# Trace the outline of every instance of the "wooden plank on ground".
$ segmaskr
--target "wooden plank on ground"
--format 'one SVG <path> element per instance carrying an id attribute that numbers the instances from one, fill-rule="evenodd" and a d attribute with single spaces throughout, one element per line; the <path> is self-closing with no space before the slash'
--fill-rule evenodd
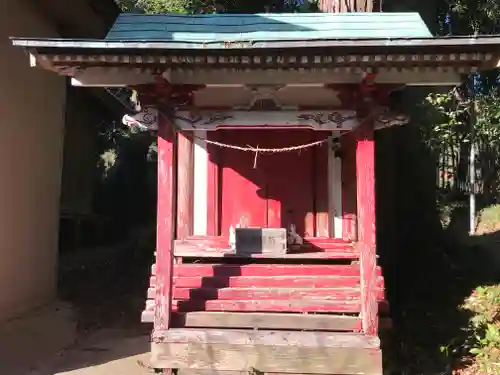
<path id="1" fill-rule="evenodd" d="M 283 331 L 234 330 L 216 329 L 199 329 L 171 328 L 173 329 L 163 330 L 156 332 L 155 337 L 166 343 L 209 344 L 225 344 L 267 346 L 289 346 L 294 345 L 302 347 L 320 348 L 333 347 L 352 347 L 368 349 L 376 349 L 380 348 L 380 339 L 377 337 L 367 336 L 363 334 L 345 333 L 317 332 Z"/>
<path id="2" fill-rule="evenodd" d="M 204 330 L 172 329 L 162 333 L 162 342 L 155 341 L 152 346 L 152 366 L 159 368 L 170 368 L 200 370 L 235 371 L 283 372 L 309 374 L 336 374 L 341 375 L 364 374 L 377 375 L 381 374 L 381 360 L 380 343 L 378 338 L 350 333 L 271 331 Z"/>

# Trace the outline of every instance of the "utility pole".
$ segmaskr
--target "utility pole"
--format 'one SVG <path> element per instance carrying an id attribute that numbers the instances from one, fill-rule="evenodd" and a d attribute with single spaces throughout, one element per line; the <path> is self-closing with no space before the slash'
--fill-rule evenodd
<path id="1" fill-rule="evenodd" d="M 475 131 L 476 116 L 477 112 L 475 96 L 473 91 L 470 96 L 470 114 L 469 118 L 470 126 L 470 143 L 469 166 L 469 235 L 474 235 L 476 228 L 476 197 L 475 193 L 476 179 L 476 170 L 475 166 L 476 156 Z"/>

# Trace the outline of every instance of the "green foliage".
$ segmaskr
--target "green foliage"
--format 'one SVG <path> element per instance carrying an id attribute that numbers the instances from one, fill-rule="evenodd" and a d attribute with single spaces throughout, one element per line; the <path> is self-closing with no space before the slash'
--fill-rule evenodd
<path id="1" fill-rule="evenodd" d="M 500 285 L 494 286 L 481 286 L 475 289 L 471 296 L 465 301 L 464 308 L 474 313 L 475 315 L 471 321 L 476 329 L 494 323 L 500 322 Z"/>
<path id="2" fill-rule="evenodd" d="M 165 13 L 198 14 L 225 13 L 223 12 L 240 13 L 253 13 L 269 11 L 278 12 L 314 12 L 318 10 L 318 0 L 290 1 L 255 0 L 251 1 L 245 0 L 116 0 L 123 12 L 135 12 L 152 14 Z"/>
<path id="3" fill-rule="evenodd" d="M 470 297 L 466 301 L 463 308 L 473 313 L 470 324 L 471 339 L 470 337 L 471 346 L 470 353 L 476 357 L 476 364 L 480 370 L 488 373 L 495 374 L 500 373 L 500 284 L 494 286 L 478 287 Z"/>
<path id="4" fill-rule="evenodd" d="M 497 90 L 487 95 L 482 95 L 477 98 L 476 103 L 476 113 L 477 111 L 475 129 L 477 134 L 482 140 L 487 142 L 488 146 L 492 147 L 496 147 L 500 146 L 500 97 Z"/>
<path id="5" fill-rule="evenodd" d="M 455 199 L 463 199 L 465 192 L 464 188 L 471 189 L 468 182 L 469 156 L 471 144 L 476 146 L 476 183 L 474 187 L 475 191 L 480 194 L 481 204 L 491 204 L 500 202 L 500 96 L 496 87 L 488 89 L 487 85 L 482 85 L 482 90 L 477 89 L 474 97 L 470 98 L 458 89 L 445 93 L 432 93 L 427 96 L 421 112 L 421 129 L 424 141 L 439 161 L 440 179 L 440 185 L 441 193 L 438 197 L 438 207 L 444 202 L 449 205 Z"/>
<path id="6" fill-rule="evenodd" d="M 255 0 L 250 2 L 242 0 L 117 0 L 123 12 L 136 12 L 152 14 L 169 13 L 192 14 L 207 14 L 229 12 L 246 12 L 251 13 L 265 11 L 267 6 L 271 6 L 273 2 L 265 0 Z"/>
<path id="7" fill-rule="evenodd" d="M 472 314 L 463 340 L 456 340 L 449 345 L 441 347 L 441 352 L 450 357 L 455 356 L 459 353 L 464 354 L 463 361 L 470 355 L 474 356 L 474 361 L 468 366 L 470 371 L 466 373 L 476 373 L 479 371 L 489 374 L 500 374 L 500 285 L 495 285 L 491 286 L 481 286 L 476 288 L 469 298 L 467 298 L 461 309 Z"/>
<path id="8" fill-rule="evenodd" d="M 423 128 L 424 135 L 424 139 L 432 149 L 439 148 L 442 144 L 450 141 L 469 142 L 470 140 L 467 127 L 468 111 L 468 103 L 457 101 L 454 97 L 453 92 L 443 94 L 439 93 L 432 93 L 428 95 L 424 104 L 426 117 Z"/>
<path id="9" fill-rule="evenodd" d="M 500 147 L 500 97 L 497 91 L 493 89 L 490 93 L 477 95 L 473 100 L 458 100 L 455 94 L 455 90 L 447 93 L 432 93 L 427 96 L 425 106 L 426 119 L 423 130 L 425 135 L 425 139 L 429 146 L 435 148 L 450 141 L 468 143 L 472 141 L 471 136 L 471 126 L 474 126 L 475 138 L 485 143 L 490 147 Z M 472 117 L 471 110 L 475 112 Z"/>
<path id="10" fill-rule="evenodd" d="M 455 0 L 451 5 L 449 9 L 454 17 L 455 23 L 454 28 L 457 33 L 462 34 L 478 33 L 487 34 L 498 32 L 500 25 L 497 20 L 500 19 L 500 2 L 497 0 Z"/>
<path id="11" fill-rule="evenodd" d="M 215 2 L 209 0 L 205 1 L 189 0 L 116 0 L 123 12 L 135 12 L 152 14 L 161 13 L 189 13 L 196 7 L 209 9 Z"/>

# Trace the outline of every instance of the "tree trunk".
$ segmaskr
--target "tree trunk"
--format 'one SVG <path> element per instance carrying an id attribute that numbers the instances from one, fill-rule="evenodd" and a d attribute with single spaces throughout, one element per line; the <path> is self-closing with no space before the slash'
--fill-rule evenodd
<path id="1" fill-rule="evenodd" d="M 320 11 L 325 12 L 333 12 L 337 13 L 342 12 L 375 12 L 380 11 L 381 5 L 382 0 L 319 0 L 319 7 Z"/>

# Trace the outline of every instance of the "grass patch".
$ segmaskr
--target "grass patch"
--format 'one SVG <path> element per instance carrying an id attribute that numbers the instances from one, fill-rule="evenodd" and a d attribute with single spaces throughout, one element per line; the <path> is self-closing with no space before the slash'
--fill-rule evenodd
<path id="1" fill-rule="evenodd" d="M 477 230 L 477 234 L 481 235 L 482 234 L 490 234 L 500 230 L 500 204 L 489 206 L 480 211 L 479 220 Z"/>
<path id="2" fill-rule="evenodd" d="M 500 205 L 496 204 L 485 208 L 478 214 L 478 225 L 476 235 L 469 237 L 465 242 L 459 241 L 455 252 L 461 253 L 462 258 L 473 272 L 469 273 L 468 278 L 471 285 L 477 285 L 457 308 L 458 313 L 468 317 L 466 326 L 462 327 L 462 332 L 452 339 L 449 345 L 441 347 L 441 352 L 454 361 L 455 374 L 479 375 L 500 374 L 500 284 L 498 279 L 500 264 L 500 249 L 498 245 L 500 241 Z"/>
<path id="3" fill-rule="evenodd" d="M 440 348 L 447 355 L 454 353 L 463 353 L 457 366 L 456 373 L 465 375 L 500 374 L 500 284 L 497 285 L 477 287 L 461 308 L 466 311 L 472 314 L 466 332 L 465 339 L 452 345 Z"/>

